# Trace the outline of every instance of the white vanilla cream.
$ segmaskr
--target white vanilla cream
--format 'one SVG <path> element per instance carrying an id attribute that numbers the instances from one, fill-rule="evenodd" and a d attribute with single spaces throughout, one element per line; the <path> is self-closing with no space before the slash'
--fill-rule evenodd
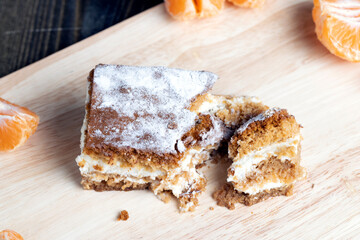
<path id="1" fill-rule="evenodd" d="M 239 190 L 248 194 L 253 195 L 263 191 L 268 190 L 285 186 L 287 184 L 280 182 L 268 182 L 260 185 L 258 184 L 249 187 L 245 190 Z"/>
<path id="2" fill-rule="evenodd" d="M 149 171 L 143 168 L 129 167 L 122 166 L 121 162 L 117 161 L 112 166 L 103 161 L 97 159 L 93 159 L 90 155 L 82 154 L 76 158 L 76 162 L 81 165 L 80 170 L 82 175 L 92 176 L 92 180 L 98 182 L 105 179 L 100 179 L 96 173 L 99 172 L 103 174 L 114 174 L 119 176 L 114 178 L 114 182 L 119 182 L 124 180 L 137 183 L 147 183 L 143 178 L 146 178 L 153 181 L 157 181 L 158 176 L 164 178 L 154 190 L 155 194 L 158 194 L 160 189 L 171 190 L 174 196 L 178 197 L 193 184 L 203 178 L 203 176 L 197 172 L 195 167 L 204 156 L 202 155 L 205 154 L 208 156 L 211 150 L 205 150 L 203 151 L 194 149 L 190 149 L 180 161 L 181 163 L 179 167 L 166 172 L 161 170 Z M 102 168 L 101 172 L 93 168 L 95 165 Z"/>
<path id="3" fill-rule="evenodd" d="M 287 141 L 272 144 L 251 152 L 247 154 L 241 158 L 235 157 L 232 164 L 230 168 L 234 174 L 229 174 L 227 180 L 229 182 L 234 182 L 234 186 L 238 184 L 235 184 L 245 180 L 248 175 L 252 173 L 257 171 L 256 166 L 262 161 L 267 159 L 272 156 L 277 156 L 277 152 L 281 151 L 285 147 L 290 147 L 294 148 L 292 152 L 296 155 L 298 150 L 298 145 L 301 139 L 301 135 L 299 134 L 292 138 L 285 140 Z M 262 183 L 248 186 L 244 189 L 235 188 L 240 191 L 251 194 L 255 194 L 262 191 L 273 188 L 279 187 L 285 185 L 280 182 L 269 182 L 267 183 Z M 294 156 L 281 155 L 279 158 L 281 161 L 290 160 Z"/>
<path id="4" fill-rule="evenodd" d="M 93 159 L 90 155 L 82 154 L 76 158 L 76 163 L 82 162 L 83 166 L 84 167 L 80 167 L 80 170 L 82 174 L 89 174 L 93 172 L 97 171 L 93 166 L 97 166 L 101 168 L 103 168 L 102 169 L 101 173 L 106 174 L 116 174 L 128 177 L 142 178 L 147 177 L 155 181 L 156 177 L 165 175 L 165 172 L 164 172 L 160 170 L 150 171 L 146 170 L 143 168 L 132 167 L 128 167 L 122 166 L 122 164 L 118 161 L 114 162 L 116 163 L 112 165 L 110 165 L 103 161 L 97 159 Z"/>
<path id="5" fill-rule="evenodd" d="M 192 185 L 199 181 L 203 178 L 202 174 L 198 173 L 196 169 L 196 166 L 199 162 L 204 157 L 203 154 L 206 154 L 207 159 L 211 150 L 206 150 L 202 151 L 203 149 L 200 150 L 192 149 L 181 159 L 181 163 L 179 167 L 172 170 L 167 173 L 167 177 L 161 182 L 159 186 L 158 186 L 153 189 L 156 195 L 160 189 L 171 190 L 174 196 L 178 197 Z"/>

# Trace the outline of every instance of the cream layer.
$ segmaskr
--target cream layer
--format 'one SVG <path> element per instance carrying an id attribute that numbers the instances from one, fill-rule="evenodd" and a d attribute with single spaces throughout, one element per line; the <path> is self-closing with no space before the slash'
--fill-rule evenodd
<path id="1" fill-rule="evenodd" d="M 260 162 L 269 158 L 272 156 L 277 156 L 281 161 L 290 160 L 297 155 L 298 147 L 301 139 L 301 135 L 299 134 L 292 138 L 285 140 L 287 141 L 272 144 L 251 152 L 240 158 L 239 157 L 235 157 L 232 164 L 229 168 L 233 174 L 229 174 L 227 180 L 228 182 L 232 182 L 236 190 L 250 194 L 255 194 L 260 192 L 266 190 L 279 187 L 286 185 L 279 179 L 273 182 L 269 181 L 256 184 L 248 185 L 244 188 L 238 186 L 242 184 L 236 184 L 245 180 L 248 175 L 253 173 L 257 171 L 256 167 Z M 292 154 L 290 155 L 277 155 L 285 148 L 292 148 L 292 151 L 286 151 Z"/>

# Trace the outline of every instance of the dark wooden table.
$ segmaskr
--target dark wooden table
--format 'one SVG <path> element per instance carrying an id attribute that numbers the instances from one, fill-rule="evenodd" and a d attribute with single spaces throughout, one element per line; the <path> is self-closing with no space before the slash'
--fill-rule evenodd
<path id="1" fill-rule="evenodd" d="M 0 33 L 1 37 L 0 52 L 0 78 L 14 71 L 32 63 L 74 43 L 90 36 L 121 21 L 141 12 L 162 2 L 162 0 L 0 0 Z"/>

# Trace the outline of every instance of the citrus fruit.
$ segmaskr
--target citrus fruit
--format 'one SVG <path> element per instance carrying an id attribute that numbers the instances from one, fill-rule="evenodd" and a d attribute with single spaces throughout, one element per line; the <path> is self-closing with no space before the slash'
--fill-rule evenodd
<path id="1" fill-rule="evenodd" d="M 9 151 L 13 150 L 23 144 L 35 131 L 37 127 L 39 121 L 39 117 L 37 115 L 26 108 L 11 103 L 1 98 L 0 99 L 0 151 Z"/>
<path id="2" fill-rule="evenodd" d="M 4 230 L 0 232 L 0 240 L 23 240 L 22 236 L 16 232 L 11 230 Z"/>
<path id="3" fill-rule="evenodd" d="M 233 3 L 233 4 L 241 7 L 254 8 L 258 8 L 263 6 L 265 2 L 265 0 L 228 0 L 228 1 Z"/>
<path id="4" fill-rule="evenodd" d="M 315 31 L 319 40 L 332 54 L 352 62 L 360 62 L 360 0 L 314 0 L 313 17 L 315 24 Z"/>
<path id="5" fill-rule="evenodd" d="M 165 0 L 165 6 L 170 15 L 176 19 L 183 20 L 188 20 L 197 17 L 201 18 L 216 15 L 222 10 L 224 4 L 224 0 Z"/>

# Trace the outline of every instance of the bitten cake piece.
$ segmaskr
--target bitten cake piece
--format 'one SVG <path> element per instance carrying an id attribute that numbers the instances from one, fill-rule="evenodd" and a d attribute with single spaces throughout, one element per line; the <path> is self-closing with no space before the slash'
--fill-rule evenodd
<path id="1" fill-rule="evenodd" d="M 215 96 L 208 93 L 218 77 L 213 73 L 201 71 L 191 71 L 161 67 L 145 67 L 106 65 L 98 65 L 90 74 L 88 80 L 89 84 L 85 118 L 82 129 L 81 146 L 82 153 L 76 160 L 82 175 L 82 184 L 85 189 L 93 189 L 98 191 L 109 190 L 151 189 L 157 196 L 170 191 L 179 201 L 180 211 L 192 211 L 198 203 L 198 197 L 205 188 L 206 178 L 195 168 L 210 158 L 210 153 L 219 147 L 222 140 L 228 138 L 239 124 L 267 109 L 257 98 L 249 97 L 231 97 Z"/>
<path id="2" fill-rule="evenodd" d="M 300 130 L 301 126 L 296 122 L 295 117 L 291 115 L 284 109 L 272 108 L 247 121 L 236 131 L 229 144 L 229 156 L 233 161 L 228 170 L 227 184 L 221 189 L 214 193 L 214 197 L 219 205 L 234 209 L 234 203 L 242 203 L 246 205 L 252 205 L 273 196 L 285 195 L 288 196 L 292 194 L 293 183 L 297 180 L 303 178 L 305 174 L 305 170 L 300 166 L 301 138 Z"/>

